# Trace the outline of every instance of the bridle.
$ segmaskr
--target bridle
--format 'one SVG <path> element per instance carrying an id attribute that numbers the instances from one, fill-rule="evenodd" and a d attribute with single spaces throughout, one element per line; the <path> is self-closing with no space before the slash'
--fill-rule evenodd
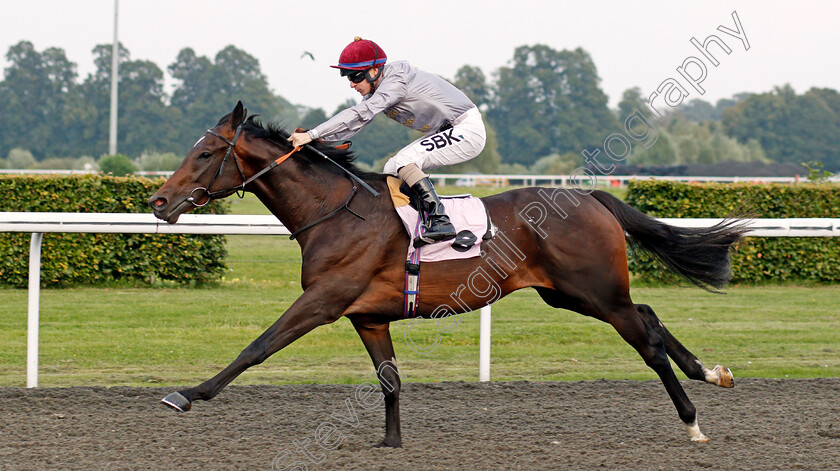
<path id="1" fill-rule="evenodd" d="M 242 169 L 235 151 L 235 145 L 241 135 L 243 127 L 241 123 L 236 129 L 233 139 L 229 140 L 210 128 L 205 132 L 217 137 L 229 145 L 224 157 L 218 169 L 208 185 L 206 187 L 200 186 L 192 190 L 186 201 L 190 203 L 195 207 L 202 207 L 206 205 L 215 198 L 221 195 L 230 194 L 233 190 L 240 198 L 244 198 L 244 189 L 246 185 L 252 182 L 277 166 L 288 158 L 293 154 L 301 150 L 301 146 L 297 146 L 289 152 L 276 159 L 270 164 L 249 178 L 246 178 Z M 226 162 L 231 155 L 239 173 L 242 181 L 239 185 L 224 190 L 210 191 L 208 190 L 221 174 L 224 168 Z M 195 192 L 202 192 L 199 196 L 206 195 L 207 199 L 206 202 L 200 204 L 196 201 Z"/>

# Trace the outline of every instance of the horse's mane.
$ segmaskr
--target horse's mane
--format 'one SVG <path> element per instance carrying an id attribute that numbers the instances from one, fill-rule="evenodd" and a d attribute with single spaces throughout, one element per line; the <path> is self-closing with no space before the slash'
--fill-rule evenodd
<path id="1" fill-rule="evenodd" d="M 355 175 L 365 180 L 384 180 L 386 175 L 374 172 L 370 172 L 359 169 L 354 163 L 356 156 L 351 150 L 339 149 L 319 141 L 313 141 L 310 145 L 326 155 L 332 160 Z M 260 115 L 251 115 L 243 124 L 243 130 L 254 138 L 265 139 L 288 147 L 287 140 L 290 134 L 281 123 L 264 123 L 257 117 Z M 295 156 L 302 156 L 314 165 L 334 173 L 343 175 L 343 172 L 314 152 L 308 151 L 304 148 Z M 229 120 L 230 113 L 221 118 L 218 125 L 226 124 Z"/>

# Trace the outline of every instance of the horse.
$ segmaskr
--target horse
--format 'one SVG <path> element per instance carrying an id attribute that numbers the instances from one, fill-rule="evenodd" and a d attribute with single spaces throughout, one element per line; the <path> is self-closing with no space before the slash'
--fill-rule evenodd
<path id="1" fill-rule="evenodd" d="M 399 400 L 401 382 L 389 329 L 390 323 L 403 319 L 404 279 L 409 238 L 389 197 L 385 175 L 359 170 L 350 151 L 318 142 L 294 150 L 287 141 L 289 133 L 276 123 L 265 124 L 249 115 L 240 101 L 196 142 L 172 176 L 148 200 L 156 217 L 173 225 L 184 212 L 242 191 L 252 192 L 295 236 L 302 254 L 301 284 L 303 292 L 290 307 L 223 370 L 200 385 L 170 393 L 162 402 L 179 411 L 188 411 L 196 400 L 210 400 L 247 368 L 258 364 L 317 327 L 348 317 L 374 363 L 385 404 L 385 436 L 377 446 L 401 447 Z M 688 378 L 725 387 L 735 386 L 732 371 L 719 365 L 710 370 L 669 332 L 650 306 L 631 301 L 626 244 L 647 251 L 680 277 L 710 291 L 721 288 L 730 278 L 729 250 L 747 230 L 734 218 L 709 228 L 680 228 L 663 224 L 601 190 L 534 188 L 515 189 L 483 198 L 497 234 L 478 257 L 422 264 L 417 318 L 437 318 L 476 310 L 514 291 L 531 286 L 550 307 L 572 311 L 609 323 L 658 375 L 692 441 L 708 441 L 697 424 L 697 412 L 670 365 L 669 356 Z M 360 182 L 384 196 L 357 190 Z"/>

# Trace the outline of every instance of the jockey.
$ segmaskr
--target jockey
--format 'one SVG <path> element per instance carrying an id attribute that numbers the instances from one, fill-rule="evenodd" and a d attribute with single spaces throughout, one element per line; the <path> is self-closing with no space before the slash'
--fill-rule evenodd
<path id="1" fill-rule="evenodd" d="M 349 79 L 351 87 L 363 96 L 360 103 L 344 110 L 309 131 L 293 133 L 288 140 L 295 146 L 304 145 L 316 139 L 332 142 L 344 140 L 354 135 L 371 122 L 380 111 L 390 118 L 412 129 L 423 132 L 424 136 L 412 142 L 386 162 L 383 173 L 399 176 L 422 201 L 426 230 L 423 235 L 423 243 L 453 239 L 457 235 L 430 180 L 424 170 L 460 163 L 476 157 L 484 148 L 486 136 L 485 129 L 480 112 L 467 96 L 447 81 L 433 74 L 418 69 L 405 61 L 394 61 L 386 65 L 387 56 L 375 42 L 357 37 L 342 51 L 337 65 L 331 67 L 339 69 L 341 75 Z"/>

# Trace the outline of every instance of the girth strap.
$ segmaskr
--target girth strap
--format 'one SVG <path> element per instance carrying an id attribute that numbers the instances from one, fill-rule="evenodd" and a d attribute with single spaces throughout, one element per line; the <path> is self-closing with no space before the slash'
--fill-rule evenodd
<path id="1" fill-rule="evenodd" d="M 406 270 L 404 288 L 404 311 L 403 318 L 412 318 L 417 315 L 419 296 L 419 284 L 420 260 L 421 248 L 416 248 L 406 262 Z M 422 223 L 422 218 L 418 213 L 418 217 L 415 229 L 415 233 L 419 233 Z"/>

